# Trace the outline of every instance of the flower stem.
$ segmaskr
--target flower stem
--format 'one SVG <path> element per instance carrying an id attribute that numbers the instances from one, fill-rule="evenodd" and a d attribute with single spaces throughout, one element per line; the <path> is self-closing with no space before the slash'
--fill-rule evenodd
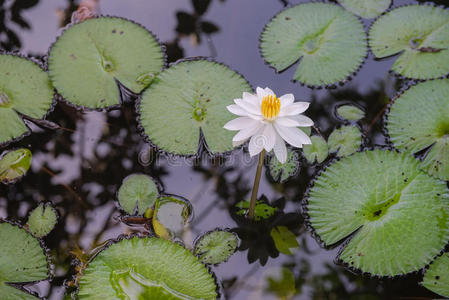
<path id="1" fill-rule="evenodd" d="M 265 154 L 265 150 L 262 150 L 259 155 L 259 157 L 256 174 L 252 191 L 248 216 L 249 219 L 254 219 L 254 215 L 257 197 L 259 186 L 262 170 Z"/>

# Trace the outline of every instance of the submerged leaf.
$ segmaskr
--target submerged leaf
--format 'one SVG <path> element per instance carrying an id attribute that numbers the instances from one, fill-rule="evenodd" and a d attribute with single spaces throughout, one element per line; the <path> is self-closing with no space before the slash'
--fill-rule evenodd
<path id="1" fill-rule="evenodd" d="M 280 299 L 290 299 L 296 294 L 295 279 L 294 274 L 288 269 L 282 266 L 280 276 L 274 277 L 267 277 L 268 285 L 267 290 L 268 292 L 276 295 Z"/>
<path id="2" fill-rule="evenodd" d="M 189 251 L 180 245 L 166 240 L 153 237 L 147 237 L 141 238 L 133 237 L 129 239 L 124 239 L 111 245 L 99 253 L 89 264 L 81 276 L 78 295 L 78 299 L 98 299 L 99 295 L 104 299 L 174 299 L 217 299 L 217 287 L 214 279 L 207 268 Z"/>
<path id="3" fill-rule="evenodd" d="M 422 164 L 422 168 L 432 175 L 443 180 L 449 180 L 449 79 L 441 79 L 420 83 L 412 87 L 397 98 L 392 105 L 387 116 L 388 118 L 386 125 L 388 133 L 394 146 L 403 151 L 413 154 L 424 150 L 431 147 L 425 154 Z"/>
<path id="4" fill-rule="evenodd" d="M 341 118 L 346 120 L 353 121 L 357 121 L 365 117 L 365 112 L 363 111 L 359 108 L 353 105 L 340 105 L 336 110 L 337 115 Z"/>
<path id="5" fill-rule="evenodd" d="M 156 203 L 153 217 L 152 221 L 154 230 L 157 235 L 165 239 L 169 239 L 178 236 L 183 232 L 184 228 L 190 217 L 192 212 L 192 208 L 190 203 L 186 200 L 167 196 L 163 196 L 158 199 Z"/>
<path id="6" fill-rule="evenodd" d="M 328 146 L 325 140 L 320 136 L 311 136 L 311 138 L 312 144 L 304 145 L 303 146 L 303 153 L 306 158 L 308 162 L 312 164 L 316 162 L 321 163 L 327 158 L 328 154 Z"/>
<path id="7" fill-rule="evenodd" d="M 143 93 L 141 102 L 138 110 L 140 114 L 140 121 L 145 133 L 152 142 L 165 151 L 181 155 L 195 155 L 199 149 L 200 131 L 203 133 L 209 152 L 213 154 L 233 150 L 232 139 L 234 133 L 223 128 L 224 125 L 234 117 L 225 107 L 233 103 L 233 99 L 242 97 L 242 92 L 250 92 L 251 88 L 246 80 L 241 76 L 227 67 L 221 64 L 200 59 L 181 62 L 163 71 L 155 82 Z"/>
<path id="8" fill-rule="evenodd" d="M 143 174 L 132 174 L 125 178 L 118 192 L 118 198 L 120 205 L 128 214 L 132 215 L 136 214 L 143 215 L 147 209 L 152 207 L 156 201 L 159 195 L 158 187 L 157 186 L 152 179 L 152 178 L 147 175 Z"/>
<path id="9" fill-rule="evenodd" d="M 391 0 L 337 0 L 343 7 L 355 14 L 368 19 L 375 18 L 383 12 L 388 9 L 391 4 Z"/>
<path id="10" fill-rule="evenodd" d="M 34 236 L 39 238 L 48 235 L 52 231 L 55 226 L 57 222 L 57 218 L 58 218 L 56 210 L 50 205 L 41 204 L 37 207 L 30 213 L 27 224 L 29 230 Z"/>
<path id="11" fill-rule="evenodd" d="M 225 230 L 218 229 L 207 233 L 199 237 L 195 244 L 193 253 L 200 258 L 201 261 L 206 264 L 217 264 L 225 262 L 233 255 L 237 248 L 238 244 L 238 240 L 237 236 L 233 233 Z"/>
<path id="12" fill-rule="evenodd" d="M 430 79 L 440 77 L 449 73 L 449 10 L 440 7 L 436 7 L 429 5 L 410 5 L 394 9 L 379 18 L 372 26 L 369 33 L 369 41 L 372 52 L 378 58 L 388 57 L 400 53 L 399 57 L 393 65 L 392 70 L 408 78 L 423 79 Z"/>
<path id="13" fill-rule="evenodd" d="M 25 175 L 29 169 L 31 165 L 32 158 L 32 154 L 30 150 L 25 148 L 9 151 L 2 155 L 0 159 L 0 182 L 5 183 L 13 183 Z"/>
<path id="14" fill-rule="evenodd" d="M 358 69 L 367 53 L 366 35 L 362 24 L 359 19 L 339 6 L 326 3 L 304 3 L 284 10 L 273 18 L 266 26 L 261 36 L 261 52 L 266 61 L 278 71 L 282 71 L 293 65 L 299 60 L 299 64 L 295 72 L 293 79 L 309 85 L 319 86 L 332 84 L 343 81 Z"/>
<path id="15" fill-rule="evenodd" d="M 268 166 L 269 173 L 271 177 L 274 181 L 282 183 L 295 176 L 298 174 L 300 168 L 299 157 L 298 153 L 288 148 L 287 153 L 287 159 L 285 163 L 279 162 L 275 155 L 272 155 L 269 161 Z"/>
<path id="16" fill-rule="evenodd" d="M 449 297 L 449 253 L 446 252 L 435 260 L 426 271 L 424 275 L 423 281 L 421 284 L 428 289 L 444 297 Z"/>
<path id="17" fill-rule="evenodd" d="M 295 250 L 299 247 L 299 243 L 296 239 L 296 235 L 289 230 L 286 226 L 276 226 L 271 230 L 270 234 L 273 239 L 273 240 L 278 251 L 284 254 L 289 255 L 293 255 L 293 254 L 290 249 L 295 249 Z"/>
<path id="18" fill-rule="evenodd" d="M 349 237 L 339 255 L 339 259 L 350 267 L 378 276 L 391 276 L 409 273 L 423 268 L 442 250 L 449 240 L 449 191 L 445 183 L 429 176 L 420 170 L 419 162 L 409 155 L 391 151 L 374 150 L 354 154 L 335 162 L 319 175 L 310 191 L 309 197 L 305 207 L 309 218 L 309 223 L 319 238 L 327 246 L 333 245 Z"/>
<path id="19" fill-rule="evenodd" d="M 117 81 L 133 92 L 138 94 L 151 83 L 154 76 L 158 74 L 164 65 L 164 55 L 158 42 L 154 36 L 143 27 L 133 22 L 118 17 L 101 17 L 89 19 L 74 25 L 65 30 L 52 47 L 48 56 L 48 66 L 50 75 L 55 86 L 61 95 L 73 104 L 90 108 L 102 108 L 120 105 L 120 93 Z"/>
<path id="20" fill-rule="evenodd" d="M 362 136 L 360 130 L 355 126 L 349 125 L 347 126 L 343 126 L 338 129 L 335 129 L 330 135 L 328 139 L 329 151 L 332 152 L 337 152 L 337 156 L 347 156 L 357 151 L 361 147 L 362 141 Z"/>

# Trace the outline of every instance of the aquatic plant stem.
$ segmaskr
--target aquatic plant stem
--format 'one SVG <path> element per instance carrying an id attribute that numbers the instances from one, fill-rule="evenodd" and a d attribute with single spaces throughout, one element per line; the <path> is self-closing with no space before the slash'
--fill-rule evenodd
<path id="1" fill-rule="evenodd" d="M 257 197 L 259 186 L 262 170 L 263 163 L 265 155 L 265 150 L 262 150 L 259 155 L 259 157 L 256 174 L 252 191 L 248 216 L 249 219 L 254 219 L 254 214 Z"/>

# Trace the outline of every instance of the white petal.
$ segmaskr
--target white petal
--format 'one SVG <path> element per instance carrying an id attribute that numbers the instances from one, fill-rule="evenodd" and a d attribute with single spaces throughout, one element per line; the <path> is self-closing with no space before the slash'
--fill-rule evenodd
<path id="1" fill-rule="evenodd" d="M 237 118 L 232 120 L 225 124 L 223 128 L 227 129 L 228 130 L 241 130 L 250 127 L 254 125 L 254 123 L 259 123 L 259 122 L 249 117 L 239 117 Z"/>
<path id="2" fill-rule="evenodd" d="M 291 94 L 286 94 L 282 96 L 279 98 L 281 102 L 281 108 L 286 107 L 294 103 L 294 95 L 290 93 Z"/>
<path id="3" fill-rule="evenodd" d="M 265 125 L 265 128 L 262 134 L 265 140 L 264 139 L 264 144 L 263 146 L 267 152 L 271 151 L 273 149 L 276 139 L 276 133 L 274 129 L 272 124 L 268 123 L 270 124 Z"/>
<path id="4" fill-rule="evenodd" d="M 234 136 L 232 141 L 234 142 L 238 142 L 247 140 L 250 137 L 257 133 L 260 128 L 263 127 L 263 124 L 259 122 L 255 122 L 254 124 L 249 127 L 245 128 L 240 131 Z"/>
<path id="5" fill-rule="evenodd" d="M 295 127 L 302 126 L 292 117 L 277 117 L 274 122 L 280 126 L 289 127 Z"/>
<path id="6" fill-rule="evenodd" d="M 259 87 L 257 87 L 256 90 L 257 96 L 261 99 L 263 99 L 266 95 L 266 94 L 265 90 Z"/>
<path id="7" fill-rule="evenodd" d="M 242 99 L 245 101 L 249 102 L 254 105 L 256 106 L 260 106 L 259 99 L 260 98 L 256 95 L 250 93 L 244 92 L 243 91 L 243 95 Z"/>
<path id="8" fill-rule="evenodd" d="M 267 87 L 264 89 L 264 90 L 267 96 L 268 95 L 275 95 L 273 91 Z"/>
<path id="9" fill-rule="evenodd" d="M 301 113 L 308 109 L 310 103 L 306 102 L 297 102 L 285 107 L 281 107 L 279 115 L 279 117 L 286 116 L 296 115 Z"/>
<path id="10" fill-rule="evenodd" d="M 276 139 L 275 144 L 273 150 L 276 157 L 279 162 L 284 163 L 286 162 L 287 158 L 287 149 L 284 141 L 278 133 L 276 133 Z"/>
<path id="11" fill-rule="evenodd" d="M 311 144 L 311 142 L 310 137 L 305 134 L 304 132 L 299 129 L 295 127 L 286 127 L 280 126 L 275 123 L 274 126 L 279 135 L 288 143 L 293 146 L 295 147 L 302 148 L 303 143 L 304 144 Z"/>
<path id="12" fill-rule="evenodd" d="M 254 156 L 260 153 L 263 149 L 266 142 L 266 138 L 263 136 L 264 126 L 263 126 L 252 136 L 250 140 L 248 149 L 250 154 L 250 156 Z"/>
<path id="13" fill-rule="evenodd" d="M 260 107 L 258 107 L 250 102 L 242 100 L 243 99 L 234 99 L 234 102 L 239 106 L 248 112 L 255 115 L 261 115 L 261 111 Z"/>
<path id="14" fill-rule="evenodd" d="M 299 125 L 296 126 L 302 127 L 306 127 L 313 126 L 314 124 L 313 120 L 312 120 L 306 116 L 302 115 L 298 115 L 294 116 L 289 116 L 288 118 L 295 120 Z"/>
<path id="15" fill-rule="evenodd" d="M 233 114 L 240 116 L 248 116 L 248 112 L 239 106 L 235 104 L 231 104 L 233 105 L 228 105 L 226 108 Z"/>

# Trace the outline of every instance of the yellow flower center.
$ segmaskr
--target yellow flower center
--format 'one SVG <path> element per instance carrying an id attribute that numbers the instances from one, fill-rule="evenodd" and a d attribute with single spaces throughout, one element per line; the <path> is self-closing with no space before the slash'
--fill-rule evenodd
<path id="1" fill-rule="evenodd" d="M 261 107 L 261 111 L 265 119 L 272 120 L 279 114 L 280 110 L 280 103 L 281 105 L 279 98 L 275 95 L 268 95 L 263 98 Z"/>

